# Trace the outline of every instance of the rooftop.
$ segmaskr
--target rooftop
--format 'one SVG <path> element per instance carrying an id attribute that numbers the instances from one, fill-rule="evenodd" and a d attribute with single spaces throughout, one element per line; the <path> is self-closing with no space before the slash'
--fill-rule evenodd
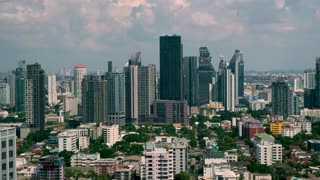
<path id="1" fill-rule="evenodd" d="M 257 133 L 259 134 L 255 134 L 255 136 L 262 139 L 269 138 L 275 138 L 273 136 L 268 134 L 262 133 Z"/>

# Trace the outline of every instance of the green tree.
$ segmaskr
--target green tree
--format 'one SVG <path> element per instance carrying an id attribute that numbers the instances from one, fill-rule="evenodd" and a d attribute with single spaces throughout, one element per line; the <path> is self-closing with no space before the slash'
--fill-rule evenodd
<path id="1" fill-rule="evenodd" d="M 143 146 L 139 144 L 131 144 L 131 145 L 128 152 L 127 151 L 127 155 L 142 155 L 144 150 Z"/>
<path id="2" fill-rule="evenodd" d="M 171 136 L 177 136 L 176 131 L 176 129 L 171 125 L 165 125 L 164 127 L 166 134 L 166 135 Z"/>
<path id="3" fill-rule="evenodd" d="M 174 180 L 191 180 L 191 178 L 189 174 L 185 172 L 180 172 L 180 173 L 175 175 L 174 178 Z"/>
<path id="4" fill-rule="evenodd" d="M 136 132 L 137 129 L 136 128 L 133 124 L 126 124 L 125 127 L 124 125 L 122 129 L 126 131 L 127 132 Z"/>
<path id="5" fill-rule="evenodd" d="M 119 141 L 117 142 L 111 147 L 117 151 L 120 151 L 124 153 L 128 152 L 130 147 L 130 143 L 129 143 L 125 141 Z"/>
<path id="6" fill-rule="evenodd" d="M 74 156 L 74 152 L 70 151 L 69 151 L 63 150 L 65 151 L 61 151 L 59 154 L 59 157 L 63 157 L 64 159 L 65 165 L 68 167 L 70 167 L 71 163 L 71 158 L 73 154 Z"/>

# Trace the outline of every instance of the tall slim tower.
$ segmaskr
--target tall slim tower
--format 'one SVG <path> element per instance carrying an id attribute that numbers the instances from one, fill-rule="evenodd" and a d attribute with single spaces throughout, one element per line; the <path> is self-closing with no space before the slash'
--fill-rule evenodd
<path id="1" fill-rule="evenodd" d="M 84 121 L 86 122 L 105 123 L 107 119 L 107 81 L 102 78 L 102 76 L 88 75 L 83 78 L 82 85 L 82 116 Z"/>
<path id="2" fill-rule="evenodd" d="M 16 112 L 25 112 L 25 104 L 26 86 L 26 61 L 24 60 L 19 62 L 19 66 L 15 71 L 15 107 Z"/>
<path id="3" fill-rule="evenodd" d="M 56 76 L 55 74 L 51 74 L 47 76 L 48 80 L 48 104 L 51 105 L 52 105 L 57 102 L 57 98 L 56 85 Z"/>
<path id="4" fill-rule="evenodd" d="M 307 89 L 315 89 L 316 83 L 316 69 L 306 69 L 304 72 L 304 88 Z"/>
<path id="5" fill-rule="evenodd" d="M 181 37 L 176 35 L 171 36 L 161 36 L 160 39 L 160 100 L 184 100 L 183 85 L 183 64 L 182 60 L 183 54 L 183 50 L 181 42 Z"/>
<path id="6" fill-rule="evenodd" d="M 240 99 L 243 99 L 244 95 L 244 65 L 243 56 L 239 49 L 236 49 L 234 54 L 231 60 L 230 59 L 230 64 L 231 72 L 234 74 L 235 78 L 235 104 L 238 105 Z"/>
<path id="7" fill-rule="evenodd" d="M 315 92 L 316 90 L 316 100 L 315 102 L 316 108 L 320 108 L 320 57 L 317 57 L 316 60 L 316 83 L 315 87 L 316 85 L 315 90 L 316 88 Z"/>
<path id="8" fill-rule="evenodd" d="M 36 63 L 35 64 L 27 65 L 27 69 L 26 90 L 25 100 L 26 106 L 25 105 L 26 119 L 26 123 L 28 126 L 30 128 L 38 130 L 42 130 L 44 129 L 45 119 L 45 101 L 44 84 L 44 80 L 45 74 L 43 69 L 42 69 L 40 64 Z"/>
<path id="9" fill-rule="evenodd" d="M 292 101 L 293 93 L 288 83 L 281 79 L 278 80 L 272 83 L 272 110 L 273 114 L 277 115 L 282 116 L 285 118 L 286 118 L 293 113 L 292 110 Z"/>
<path id="10" fill-rule="evenodd" d="M 74 86 L 75 90 L 74 88 L 74 96 L 80 99 L 82 99 L 81 96 L 82 92 L 81 91 L 82 87 L 81 89 L 81 84 L 84 77 L 85 76 L 87 75 L 87 70 L 86 66 L 85 66 L 81 64 L 76 66 L 75 65 L 74 72 L 74 84 L 75 82 Z"/>
<path id="11" fill-rule="evenodd" d="M 10 87 L 9 83 L 0 83 L 0 105 L 10 105 Z"/>
<path id="12" fill-rule="evenodd" d="M 212 94 L 212 86 L 215 82 L 216 73 L 212 64 L 211 63 L 211 58 L 210 53 L 207 47 L 200 47 L 199 52 L 200 53 L 199 60 L 199 67 L 198 71 L 199 75 L 199 105 L 208 104 L 212 99 L 211 100 Z"/>
<path id="13" fill-rule="evenodd" d="M 106 74 L 107 86 L 107 104 L 108 110 L 107 125 L 113 125 L 115 124 L 121 126 L 125 125 L 125 114 L 126 110 L 125 91 L 125 77 L 124 73 L 113 72 L 109 72 Z M 110 63 L 109 66 L 110 68 Z"/>
<path id="14" fill-rule="evenodd" d="M 154 101 L 156 98 L 156 93 L 155 89 L 156 83 L 156 69 L 154 64 L 149 64 L 151 65 L 144 65 L 139 67 L 138 72 L 138 117 L 139 121 L 144 122 L 148 120 L 149 116 L 151 113 L 151 106 Z"/>
<path id="15" fill-rule="evenodd" d="M 15 71 L 9 71 L 8 73 L 8 77 L 7 77 L 10 88 L 10 104 L 11 106 L 15 106 L 15 86 L 16 80 Z"/>
<path id="16" fill-rule="evenodd" d="M 137 124 L 138 116 L 138 65 L 133 64 L 125 67 L 124 66 L 125 82 L 125 89 L 126 107 L 126 111 L 125 109 L 126 115 L 126 123 L 132 123 Z"/>
<path id="17" fill-rule="evenodd" d="M 234 89 L 235 83 L 235 77 L 230 68 L 227 64 L 223 69 L 221 75 L 221 88 L 220 86 L 221 92 L 221 99 L 224 106 L 226 110 L 230 111 L 234 111 L 235 105 L 235 87 Z"/>
<path id="18" fill-rule="evenodd" d="M 185 98 L 188 102 L 188 105 L 191 106 L 197 106 L 198 104 L 198 91 L 199 83 L 198 78 L 199 78 L 198 74 L 197 61 L 197 57 L 195 56 L 190 56 L 188 57 L 184 57 L 183 60 L 184 65 L 183 69 L 184 77 L 184 86 Z"/>

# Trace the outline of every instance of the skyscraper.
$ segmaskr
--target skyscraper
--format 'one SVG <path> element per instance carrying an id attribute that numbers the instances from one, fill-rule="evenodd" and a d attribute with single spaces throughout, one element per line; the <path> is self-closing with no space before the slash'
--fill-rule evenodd
<path id="1" fill-rule="evenodd" d="M 15 107 L 16 112 L 25 112 L 25 104 L 26 86 L 26 60 L 25 62 L 24 60 L 19 62 L 19 66 L 15 71 Z"/>
<path id="2" fill-rule="evenodd" d="M 10 87 L 8 83 L 0 83 L 0 105 L 9 105 L 10 103 Z"/>
<path id="3" fill-rule="evenodd" d="M 285 119 L 289 116 L 292 115 L 292 99 L 293 93 L 288 83 L 281 79 L 278 80 L 272 83 L 272 110 L 273 114 L 281 116 Z"/>
<path id="4" fill-rule="evenodd" d="M 230 68 L 227 64 L 223 69 L 221 75 L 221 86 L 219 87 L 221 91 L 221 100 L 226 110 L 230 111 L 234 111 L 235 105 L 235 77 Z"/>
<path id="5" fill-rule="evenodd" d="M 197 57 L 195 56 L 191 56 L 189 57 L 184 57 L 183 60 L 184 68 L 183 66 L 184 80 L 184 88 L 185 98 L 188 102 L 188 105 L 191 106 L 197 106 L 198 104 L 198 93 L 199 83 L 198 78 L 199 78 L 198 74 L 197 63 Z"/>
<path id="6" fill-rule="evenodd" d="M 240 99 L 243 99 L 244 95 L 244 66 L 243 55 L 240 51 L 239 49 L 236 49 L 234 54 L 231 60 L 230 61 L 230 68 L 235 77 L 235 105 L 238 105 Z"/>
<path id="7" fill-rule="evenodd" d="M 207 47 L 200 47 L 199 50 L 200 55 L 199 58 L 199 67 L 198 71 L 199 75 L 199 101 L 199 105 L 201 105 L 208 104 L 212 99 L 212 90 L 213 84 L 215 84 L 216 73 L 212 64 L 211 63 L 211 58 L 210 53 Z"/>
<path id="8" fill-rule="evenodd" d="M 8 77 L 7 77 L 10 88 L 10 104 L 11 106 L 15 106 L 15 86 L 16 80 L 15 71 L 9 71 L 8 73 Z"/>
<path id="9" fill-rule="evenodd" d="M 0 175 L 2 180 L 6 180 L 17 179 L 16 172 L 16 128 L 12 127 L 0 127 L 1 138 L 0 153 L 2 164 L 1 162 L 2 167 Z"/>
<path id="10" fill-rule="evenodd" d="M 316 100 L 315 102 L 316 108 L 320 108 L 320 57 L 317 57 L 316 60 L 316 79 L 315 83 L 316 82 L 315 88 L 316 90 L 315 89 L 316 93 Z"/>
<path id="11" fill-rule="evenodd" d="M 125 109 L 126 115 L 126 123 L 132 123 L 137 124 L 138 116 L 138 65 L 129 65 L 125 67 L 124 66 L 125 82 L 125 89 L 126 107 L 126 111 Z"/>
<path id="12" fill-rule="evenodd" d="M 56 85 L 56 76 L 55 74 L 51 74 L 47 76 L 48 80 L 48 87 L 47 85 L 48 91 L 48 104 L 51 105 L 52 105 L 57 102 L 57 98 Z"/>
<path id="13" fill-rule="evenodd" d="M 109 72 L 106 74 L 107 86 L 107 104 L 108 110 L 107 125 L 117 125 L 121 126 L 125 125 L 125 112 L 126 108 L 125 93 L 125 77 L 124 73 L 113 72 Z"/>
<path id="14" fill-rule="evenodd" d="M 181 37 L 176 35 L 171 36 L 161 36 L 160 39 L 160 100 L 184 100 L 183 85 L 183 61 L 182 63 L 183 50 L 181 42 Z"/>
<path id="15" fill-rule="evenodd" d="M 86 66 L 85 66 L 81 64 L 76 66 L 75 65 L 74 72 L 74 84 L 75 82 L 74 86 L 75 90 L 74 88 L 74 96 L 80 99 L 80 100 L 82 99 L 81 96 L 82 95 L 81 88 L 82 90 L 81 85 L 82 81 L 85 75 L 86 77 L 87 73 L 87 69 Z"/>
<path id="16" fill-rule="evenodd" d="M 316 85 L 316 71 L 317 70 L 313 69 L 309 68 L 311 69 L 306 69 L 304 72 L 304 88 L 307 89 L 314 89 Z"/>
<path id="17" fill-rule="evenodd" d="M 222 75 L 223 74 L 225 67 L 226 69 L 226 62 L 224 61 L 224 57 L 220 57 L 219 67 L 218 68 L 217 79 L 216 86 L 214 88 L 215 95 L 214 96 L 214 100 L 219 101 L 217 102 L 222 102 L 222 94 L 223 96 L 222 87 L 223 80 Z"/>
<path id="18" fill-rule="evenodd" d="M 143 122 L 147 121 L 151 113 L 151 106 L 154 101 L 156 98 L 156 93 L 155 88 L 156 82 L 155 77 L 156 79 L 156 69 L 154 64 L 149 64 L 151 65 L 144 65 L 139 67 L 138 72 L 138 117 L 139 121 Z"/>
<path id="19" fill-rule="evenodd" d="M 82 116 L 84 121 L 86 122 L 105 123 L 107 119 L 107 81 L 102 78 L 102 76 L 88 75 L 83 78 L 82 85 Z"/>
<path id="20" fill-rule="evenodd" d="M 45 74 L 43 69 L 42 69 L 40 64 L 36 63 L 35 64 L 27 65 L 27 69 L 26 90 L 25 101 L 26 123 L 29 128 L 37 130 L 42 130 L 44 129 L 45 117 L 45 104 L 44 83 L 44 78 Z"/>

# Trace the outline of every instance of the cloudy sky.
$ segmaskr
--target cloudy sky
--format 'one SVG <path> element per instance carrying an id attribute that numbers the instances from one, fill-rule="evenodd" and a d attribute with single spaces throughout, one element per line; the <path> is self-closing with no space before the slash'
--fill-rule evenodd
<path id="1" fill-rule="evenodd" d="M 226 60 L 230 59 L 235 49 L 238 48 L 243 52 L 246 70 L 300 70 L 310 67 L 314 67 L 315 57 L 320 56 L 320 0 L 0 0 L 0 72 L 15 68 L 19 60 L 26 59 L 28 63 L 37 62 L 50 71 L 57 71 L 63 67 L 72 68 L 78 64 L 86 64 L 90 72 L 99 69 L 107 69 L 107 61 L 112 60 L 117 67 L 122 67 L 134 51 L 142 51 L 142 60 L 144 64 L 150 63 L 159 64 L 159 36 L 166 34 L 177 34 L 182 36 L 184 51 L 184 56 L 198 55 L 198 47 L 203 46 L 209 46 L 215 65 L 222 54 Z"/>

